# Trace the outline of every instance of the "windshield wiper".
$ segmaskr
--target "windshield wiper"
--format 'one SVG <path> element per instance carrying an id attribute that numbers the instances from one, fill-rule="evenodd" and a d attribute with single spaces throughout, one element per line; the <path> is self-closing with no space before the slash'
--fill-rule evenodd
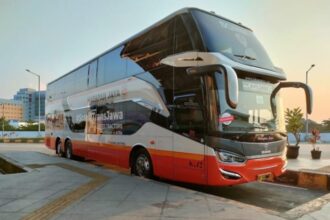
<path id="1" fill-rule="evenodd" d="M 256 60 L 256 58 L 246 55 L 244 55 L 234 54 L 234 56 L 244 59 L 252 60 Z"/>
<path id="2" fill-rule="evenodd" d="M 263 126 L 258 124 L 253 124 L 255 125 L 252 125 L 248 127 L 246 127 L 246 131 L 243 133 L 239 135 L 237 139 L 239 139 L 244 136 L 248 134 L 253 133 L 252 131 L 257 128 L 258 129 L 265 129 L 269 128 L 267 126 Z"/>

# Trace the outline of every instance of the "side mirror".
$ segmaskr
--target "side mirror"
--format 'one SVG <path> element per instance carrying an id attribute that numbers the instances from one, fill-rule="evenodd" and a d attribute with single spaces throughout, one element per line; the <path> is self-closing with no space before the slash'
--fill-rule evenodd
<path id="1" fill-rule="evenodd" d="M 312 113 L 313 103 L 313 99 L 312 92 L 311 88 L 307 85 L 303 83 L 299 82 L 281 82 L 273 91 L 271 95 L 271 101 L 270 99 L 271 104 L 272 112 L 274 116 L 276 116 L 275 101 L 275 97 L 279 90 L 283 88 L 300 88 L 304 89 L 306 97 L 306 109 L 308 114 L 310 114 Z"/>
<path id="2" fill-rule="evenodd" d="M 187 74 L 190 75 L 201 75 L 208 72 L 216 72 L 222 73 L 224 74 L 226 99 L 227 103 L 230 107 L 235 109 L 237 107 L 238 103 L 238 93 L 239 95 L 238 88 L 238 80 L 236 72 L 229 66 L 225 65 L 208 65 L 210 66 L 205 66 L 191 67 L 187 69 Z"/>
<path id="3" fill-rule="evenodd" d="M 164 64 L 175 67 L 187 67 L 187 73 L 190 75 L 201 75 L 207 72 L 213 72 L 217 71 L 224 74 L 225 82 L 226 96 L 226 100 L 229 106 L 236 109 L 238 102 L 238 81 L 236 73 L 230 66 L 222 64 L 220 65 L 218 64 L 222 63 L 218 56 L 217 57 L 214 53 L 191 51 L 185 52 L 171 55 L 164 58 L 160 61 L 163 65 Z"/>

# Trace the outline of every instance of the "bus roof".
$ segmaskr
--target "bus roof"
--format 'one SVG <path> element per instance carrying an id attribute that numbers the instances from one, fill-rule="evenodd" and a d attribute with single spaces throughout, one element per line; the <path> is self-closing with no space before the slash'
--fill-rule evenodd
<path id="1" fill-rule="evenodd" d="M 156 27 L 164 23 L 178 15 L 186 13 L 190 13 L 191 10 L 198 10 L 220 18 L 240 26 L 251 31 L 253 31 L 252 30 L 245 26 L 244 26 L 240 23 L 238 23 L 223 17 L 215 14 L 215 13 L 202 10 L 198 8 L 188 7 L 179 10 L 169 15 L 157 22 L 143 30 L 125 40 L 118 44 L 117 44 L 109 49 L 98 55 L 92 59 L 82 64 L 56 79 L 48 83 L 47 85 L 49 85 L 57 81 L 73 72 L 87 64 L 93 61 L 112 50 L 120 46 L 125 44 L 130 41 L 142 35 Z"/>

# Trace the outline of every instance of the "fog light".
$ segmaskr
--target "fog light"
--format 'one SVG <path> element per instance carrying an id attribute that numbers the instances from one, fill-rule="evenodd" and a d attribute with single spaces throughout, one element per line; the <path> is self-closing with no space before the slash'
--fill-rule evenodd
<path id="1" fill-rule="evenodd" d="M 220 168 L 220 171 L 222 175 L 223 176 L 228 179 L 240 179 L 241 177 L 239 174 L 232 172 L 224 170 Z"/>

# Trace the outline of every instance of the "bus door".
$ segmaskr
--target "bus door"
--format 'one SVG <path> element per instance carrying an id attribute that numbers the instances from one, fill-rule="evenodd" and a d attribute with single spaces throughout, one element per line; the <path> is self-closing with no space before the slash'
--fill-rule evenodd
<path id="1" fill-rule="evenodd" d="M 201 184 L 206 183 L 206 167 L 205 152 L 206 148 L 204 144 L 204 123 L 200 99 L 199 97 L 201 97 L 198 92 L 194 92 L 181 95 L 174 96 L 173 109 L 173 123 L 172 127 L 174 131 L 173 141 L 174 155 L 174 175 L 176 180 L 197 183 Z"/>

